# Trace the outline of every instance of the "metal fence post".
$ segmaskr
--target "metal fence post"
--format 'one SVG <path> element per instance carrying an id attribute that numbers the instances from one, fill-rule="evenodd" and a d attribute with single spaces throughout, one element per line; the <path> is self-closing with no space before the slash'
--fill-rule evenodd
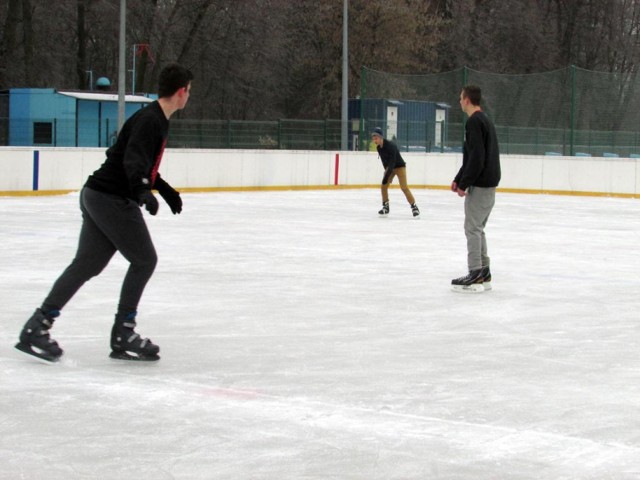
<path id="1" fill-rule="evenodd" d="M 505 133 L 506 139 L 506 154 L 509 154 L 510 146 L 510 131 L 509 126 L 506 126 L 506 135 Z"/>
<path id="2" fill-rule="evenodd" d="M 576 66 L 572 64 L 570 68 L 571 76 L 571 94 L 570 117 L 570 155 L 573 156 L 575 155 L 575 113 L 576 91 Z"/>
<path id="3" fill-rule="evenodd" d="M 406 134 L 407 152 L 411 151 L 410 150 L 410 128 L 410 124 L 409 120 L 406 120 Z"/>
<path id="4" fill-rule="evenodd" d="M 468 70 L 466 66 L 462 66 L 462 86 L 461 90 L 467 85 L 468 79 Z M 461 141 L 461 145 L 464 146 L 465 138 L 465 133 L 466 117 L 467 116 L 463 115 L 462 120 L 462 129 L 461 134 L 462 138 Z"/>
<path id="5" fill-rule="evenodd" d="M 425 148 L 425 152 L 429 152 L 431 149 L 431 147 L 429 139 L 429 122 L 427 119 L 424 123 L 424 136 Z"/>
<path id="6" fill-rule="evenodd" d="M 366 67 L 362 66 L 361 69 L 361 83 L 360 106 L 360 112 L 359 135 L 359 150 L 363 150 L 365 145 L 364 136 L 364 101 L 366 94 Z"/>
<path id="7" fill-rule="evenodd" d="M 328 144 L 328 133 L 327 128 L 328 130 L 328 126 L 327 124 L 328 120 L 325 118 L 323 122 L 323 146 L 324 150 L 327 150 Z M 348 150 L 348 141 L 347 143 L 347 147 L 345 147 L 345 150 Z M 341 150 L 342 148 L 342 140 L 341 142 Z"/>

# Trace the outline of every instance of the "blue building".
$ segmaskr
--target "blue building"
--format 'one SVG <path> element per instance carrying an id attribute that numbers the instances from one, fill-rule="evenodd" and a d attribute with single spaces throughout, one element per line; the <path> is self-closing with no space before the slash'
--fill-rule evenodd
<path id="1" fill-rule="evenodd" d="M 448 121 L 450 106 L 444 103 L 410 100 L 403 100 L 366 98 L 366 99 L 349 99 L 349 117 L 353 123 L 351 131 L 360 132 L 363 136 L 358 143 L 357 133 L 351 137 L 352 147 L 360 143 L 359 149 L 367 149 L 370 140 L 369 133 L 373 128 L 378 127 L 382 128 L 386 138 L 395 141 L 402 151 L 441 151 L 447 143 Z"/>
<path id="2" fill-rule="evenodd" d="M 101 147 L 109 146 L 115 141 L 118 125 L 118 95 L 114 93 L 79 91 L 58 91 L 54 89 L 28 88 L 16 88 L 0 92 L 0 145 L 11 146 Z M 125 95 L 125 114 L 126 118 L 155 99 L 157 95 L 141 95 Z"/>

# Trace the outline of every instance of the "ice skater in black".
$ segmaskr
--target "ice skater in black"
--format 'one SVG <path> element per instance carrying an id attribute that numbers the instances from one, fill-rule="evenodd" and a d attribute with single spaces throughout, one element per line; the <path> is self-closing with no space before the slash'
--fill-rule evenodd
<path id="1" fill-rule="evenodd" d="M 383 177 L 381 184 L 382 208 L 378 213 L 382 216 L 388 215 L 390 211 L 389 202 L 389 187 L 395 177 L 397 177 L 402 191 L 411 208 L 413 217 L 419 217 L 420 212 L 415 202 L 415 199 L 409 188 L 407 181 L 406 164 L 400 153 L 398 148 L 395 143 L 383 137 L 382 129 L 378 127 L 372 131 L 372 140 L 376 146 L 376 149 L 385 171 Z"/>
<path id="2" fill-rule="evenodd" d="M 494 124 L 483 111 L 480 105 L 482 96 L 480 87 L 473 85 L 464 86 L 460 96 L 460 107 L 468 116 L 465 126 L 465 139 L 463 147 L 463 163 L 451 185 L 451 190 L 459 196 L 465 198 L 464 209 L 465 213 L 464 228 L 467 244 L 467 254 L 468 274 L 452 280 L 452 290 L 463 292 L 482 292 L 492 289 L 492 279 L 485 232 L 485 228 L 495 203 L 496 190 L 501 178 L 501 171 L 499 145 Z"/>
<path id="3" fill-rule="evenodd" d="M 157 255 L 141 211 L 142 206 L 152 215 L 156 215 L 160 206 L 151 189 L 157 190 L 175 215 L 182 211 L 182 200 L 179 193 L 162 178 L 158 170 L 166 144 L 169 127 L 169 119 L 175 112 L 184 108 L 188 102 L 193 74 L 185 68 L 174 64 L 164 68 L 160 74 L 158 85 L 158 99 L 134 114 L 124 124 L 115 143 L 106 153 L 106 161 L 89 177 L 80 193 L 80 208 L 83 220 L 75 258 L 56 281 L 42 304 L 25 324 L 16 348 L 24 352 L 48 361 L 57 361 L 64 352 L 48 332 L 65 305 L 87 281 L 101 273 L 118 250 L 130 264 L 123 282 L 111 335 L 111 357 L 138 360 L 158 360 L 159 347 L 135 332 L 138 303 L 157 263 Z"/>

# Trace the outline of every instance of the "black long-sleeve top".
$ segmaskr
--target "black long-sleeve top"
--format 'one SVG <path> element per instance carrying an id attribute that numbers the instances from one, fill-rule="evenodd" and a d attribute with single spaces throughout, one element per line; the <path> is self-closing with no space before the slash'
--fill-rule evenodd
<path id="1" fill-rule="evenodd" d="M 386 181 L 395 168 L 405 167 L 406 164 L 402 157 L 396 144 L 386 139 L 385 138 L 381 146 L 376 147 L 380 159 L 385 170 L 385 174 L 383 179 L 383 183 L 386 183 Z"/>
<path id="2" fill-rule="evenodd" d="M 459 189 L 465 190 L 470 186 L 485 187 L 497 187 L 501 178 L 501 172 L 498 141 L 494 125 L 483 111 L 477 111 L 468 118 L 465 128 L 465 140 L 463 148 L 463 163 L 454 180 L 457 184 Z"/>
<path id="3" fill-rule="evenodd" d="M 158 102 L 154 101 L 131 116 L 124 124 L 114 145 L 106 151 L 106 161 L 90 176 L 84 186 L 98 191 L 118 195 L 136 200 L 141 192 L 158 186 L 160 182 L 164 182 L 160 177 L 158 170 L 166 144 L 169 128 L 169 122 Z"/>

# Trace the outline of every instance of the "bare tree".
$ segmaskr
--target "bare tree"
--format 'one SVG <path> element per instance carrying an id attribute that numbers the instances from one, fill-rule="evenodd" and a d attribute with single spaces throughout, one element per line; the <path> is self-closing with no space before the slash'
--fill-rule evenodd
<path id="1" fill-rule="evenodd" d="M 3 9 L 3 13 L 0 17 L 5 19 L 2 29 L 2 33 L 0 47 L 0 88 L 5 88 L 12 83 L 20 81 L 14 73 L 15 69 L 11 69 L 7 66 L 18 64 L 19 57 L 17 53 L 17 50 L 21 43 L 18 37 L 18 31 L 21 21 L 21 0 L 9 0 Z"/>
<path id="2" fill-rule="evenodd" d="M 86 88 L 86 72 L 87 68 L 86 49 L 85 9 L 85 0 L 77 0 L 77 73 L 78 77 L 77 84 L 79 89 Z"/>
<path id="3" fill-rule="evenodd" d="M 155 91 L 158 71 L 169 62 L 181 62 L 194 71 L 196 78 L 189 107 L 178 114 L 184 118 L 220 119 L 339 118 L 341 101 L 342 37 L 342 0 L 127 0 L 127 70 L 135 70 L 136 91 Z M 573 66 L 615 74 L 620 81 L 615 98 L 604 94 L 610 103 L 623 106 L 634 102 L 637 67 L 640 63 L 640 0 L 420 0 L 349 0 L 349 91 L 352 97 L 360 93 L 362 65 L 378 70 L 406 74 L 447 72 L 466 66 L 476 70 L 504 74 L 530 74 Z M 119 5 L 112 0 L 62 0 L 55 2 L 8 0 L 0 4 L 0 89 L 23 87 L 86 88 L 88 74 L 118 79 L 119 48 L 118 43 Z M 415 85 L 400 93 L 408 95 L 420 93 Z M 133 45 L 149 45 L 137 57 Z"/>

